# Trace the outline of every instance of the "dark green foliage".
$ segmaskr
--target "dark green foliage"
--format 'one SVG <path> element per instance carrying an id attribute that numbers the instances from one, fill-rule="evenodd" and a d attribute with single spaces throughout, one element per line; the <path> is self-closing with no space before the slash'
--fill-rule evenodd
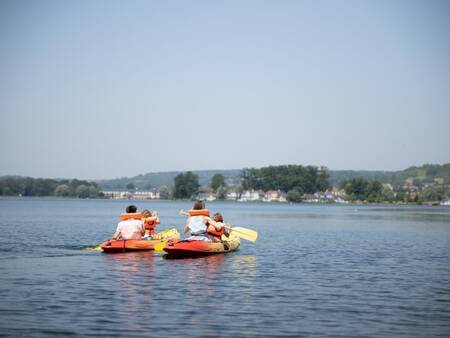
<path id="1" fill-rule="evenodd" d="M 373 171 L 363 170 L 359 171 L 353 170 L 330 170 L 329 173 L 330 176 L 329 181 L 332 186 L 338 186 L 341 182 L 350 180 L 354 178 L 363 178 L 367 180 L 373 180 L 375 179 L 385 183 L 385 180 L 381 179 L 387 175 L 391 174 L 394 172 L 378 171 Z"/>
<path id="2" fill-rule="evenodd" d="M 9 196 L 53 196 L 68 197 L 93 198 L 100 197 L 100 191 L 96 183 L 82 180 L 60 180 L 24 177 L 5 177 L 0 179 L 0 195 Z"/>
<path id="3" fill-rule="evenodd" d="M 216 174 L 212 177 L 211 182 L 211 184 L 210 185 L 215 193 L 220 186 L 226 187 L 225 178 L 222 174 Z"/>
<path id="4" fill-rule="evenodd" d="M 218 187 L 216 191 L 218 201 L 219 200 L 224 200 L 226 199 L 227 189 L 225 186 L 222 185 Z"/>
<path id="5" fill-rule="evenodd" d="M 286 165 L 284 166 L 271 166 L 258 169 L 251 168 L 249 169 L 243 169 L 241 177 L 243 189 L 247 190 L 251 189 L 267 191 L 272 190 L 280 190 L 284 192 L 288 192 L 296 188 L 305 193 L 314 193 L 318 191 L 324 191 L 331 186 L 328 181 L 328 170 L 324 167 L 319 168 L 314 166 Z"/>
<path id="6" fill-rule="evenodd" d="M 287 197 L 286 197 L 289 202 L 293 202 L 298 203 L 302 201 L 303 191 L 300 189 L 302 188 L 294 188 L 287 193 Z"/>
<path id="7" fill-rule="evenodd" d="M 405 170 L 392 172 L 382 171 L 363 171 L 341 170 L 336 171 L 328 170 L 322 172 L 330 177 L 321 180 L 335 186 L 340 182 L 359 177 L 369 180 L 376 180 L 382 183 L 390 183 L 397 191 L 401 188 L 407 178 L 413 178 L 416 186 L 422 187 L 426 183 L 433 183 L 435 178 L 439 177 L 443 179 L 445 185 L 450 185 L 450 164 L 437 165 L 431 164 L 426 164 L 419 167 L 411 167 Z M 128 183 L 132 182 L 138 190 L 149 190 L 148 183 L 152 182 L 152 187 L 156 188 L 165 185 L 169 187 L 173 185 L 174 177 L 181 172 L 166 172 L 162 173 L 149 173 L 129 178 L 121 178 L 110 180 L 105 180 L 97 181 L 103 190 L 125 190 Z M 193 171 L 199 178 L 199 185 L 204 186 L 209 185 L 213 176 L 219 174 L 224 176 L 225 180 L 231 186 L 238 186 L 242 175 L 242 170 L 204 170 L 200 171 Z M 247 171 L 253 169 L 243 169 Z M 320 190 L 325 190 L 323 186 Z"/>
<path id="8" fill-rule="evenodd" d="M 363 178 L 355 178 L 353 179 L 344 181 L 339 185 L 345 190 L 347 195 L 353 200 L 357 200 L 373 202 L 381 202 L 383 199 L 382 194 L 383 190 L 383 186 L 380 182 L 375 180 L 369 181 Z"/>
<path id="9" fill-rule="evenodd" d="M 159 188 L 160 198 L 160 199 L 167 200 L 171 198 L 171 194 L 170 189 L 166 186 L 164 185 Z"/>
<path id="10" fill-rule="evenodd" d="M 419 198 L 422 201 L 440 201 L 444 199 L 448 196 L 449 196 L 449 190 L 441 186 L 429 186 L 422 191 Z"/>
<path id="11" fill-rule="evenodd" d="M 197 194 L 200 186 L 198 182 L 198 176 L 190 171 L 179 174 L 174 178 L 174 182 L 173 199 L 182 199 L 191 198 Z"/>
<path id="12" fill-rule="evenodd" d="M 402 171 L 387 173 L 379 178 L 380 181 L 384 183 L 388 183 L 392 184 L 395 188 L 399 190 L 408 178 L 412 178 L 415 186 L 422 187 L 426 183 L 433 183 L 436 178 L 442 178 L 444 184 L 449 185 L 450 183 L 450 164 L 426 164 L 419 167 L 414 166 L 406 169 Z"/>

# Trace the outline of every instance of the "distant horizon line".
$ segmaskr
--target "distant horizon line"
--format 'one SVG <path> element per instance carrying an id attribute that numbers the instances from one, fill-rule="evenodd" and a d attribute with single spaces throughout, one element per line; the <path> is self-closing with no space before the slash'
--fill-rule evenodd
<path id="1" fill-rule="evenodd" d="M 220 171 L 240 171 L 247 168 L 252 169 L 258 169 L 271 166 L 283 166 L 292 165 L 320 167 L 326 167 L 330 171 L 336 172 L 341 171 L 375 172 L 394 172 L 403 171 L 415 167 L 422 167 L 428 165 L 437 165 L 441 166 L 445 165 L 450 164 L 450 162 L 443 163 L 425 163 L 421 165 L 411 165 L 403 169 L 392 170 L 376 169 L 330 169 L 329 167 L 320 165 L 316 165 L 290 164 L 268 165 L 264 166 L 252 167 L 247 167 L 239 169 L 201 169 L 179 170 L 174 170 L 147 172 L 143 174 L 137 174 L 133 176 L 119 176 L 111 178 L 91 178 L 69 177 L 50 177 L 36 176 L 13 174 L 8 174 L 0 175 L 0 178 L 11 177 L 31 178 L 38 179 L 72 180 L 101 181 L 107 181 L 111 180 L 133 178 L 139 176 L 144 176 L 150 174 L 167 174 L 185 172 L 197 172 Z"/>

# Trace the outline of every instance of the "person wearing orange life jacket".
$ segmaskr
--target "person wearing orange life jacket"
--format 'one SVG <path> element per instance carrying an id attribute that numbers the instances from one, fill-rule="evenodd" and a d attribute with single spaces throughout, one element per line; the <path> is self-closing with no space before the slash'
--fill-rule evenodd
<path id="1" fill-rule="evenodd" d="M 221 241 L 222 234 L 229 238 L 229 231 L 227 227 L 225 225 L 222 214 L 218 212 L 216 212 L 213 217 L 212 221 L 210 220 L 208 221 L 207 226 L 207 235 L 214 241 Z"/>
<path id="2" fill-rule="evenodd" d="M 150 236 L 154 234 L 156 234 L 156 225 L 160 223 L 159 217 L 157 212 L 155 211 L 152 212 L 146 209 L 142 211 L 143 221 L 144 222 L 145 234 Z"/>
<path id="3" fill-rule="evenodd" d="M 188 211 L 189 216 L 186 222 L 184 229 L 185 233 L 189 232 L 191 236 L 186 239 L 189 240 L 194 240 L 211 241 L 211 239 L 208 235 L 208 226 L 211 226 L 217 230 L 215 231 L 220 231 L 222 227 L 221 225 L 217 225 L 210 217 L 209 210 L 205 208 L 204 202 L 198 199 L 195 203 L 192 209 Z"/>
<path id="4" fill-rule="evenodd" d="M 144 225 L 141 213 L 137 213 L 137 209 L 135 205 L 131 205 L 126 208 L 126 213 L 121 214 L 121 221 L 118 223 L 117 228 L 112 238 L 112 239 L 116 240 L 120 238 L 125 240 L 134 239 L 141 239 L 145 232 Z"/>

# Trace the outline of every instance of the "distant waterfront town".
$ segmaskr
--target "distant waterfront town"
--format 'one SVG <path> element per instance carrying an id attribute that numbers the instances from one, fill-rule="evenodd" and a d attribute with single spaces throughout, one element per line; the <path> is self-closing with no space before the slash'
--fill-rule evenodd
<path id="1" fill-rule="evenodd" d="M 287 194 L 279 190 L 272 190 L 265 192 L 261 190 L 247 190 L 240 193 L 232 191 L 225 194 L 225 200 L 229 201 L 248 202 L 288 202 L 287 198 Z M 161 200 L 159 191 L 138 191 L 134 192 L 126 191 L 102 191 L 102 192 L 106 198 L 115 199 L 153 200 Z M 308 195 L 304 195 L 304 202 L 310 202 L 349 203 L 347 202 L 344 189 L 332 189 L 334 190 L 324 192 L 316 193 Z M 198 194 L 197 198 L 210 202 L 215 201 L 219 199 L 216 193 L 211 192 L 209 193 L 202 193 Z"/>
<path id="2" fill-rule="evenodd" d="M 244 202 L 269 202 L 288 203 L 287 194 L 279 190 L 273 190 L 265 192 L 261 190 L 247 190 L 240 193 L 233 191 L 226 193 L 225 198 L 220 200 Z M 303 203 L 329 203 L 348 204 L 351 200 L 344 190 L 334 187 L 333 188 L 324 192 L 317 192 L 313 194 L 307 194 L 303 195 Z M 112 199 L 123 200 L 131 199 L 134 200 L 160 200 L 161 196 L 159 191 L 102 191 L 104 197 Z M 210 192 L 208 193 L 200 193 L 197 198 L 210 202 L 219 200 L 219 198 L 216 193 Z M 441 202 L 440 205 L 446 206 L 450 206 L 450 198 Z M 394 188 L 389 184 L 384 184 L 383 188 L 392 190 Z"/>
<path id="3" fill-rule="evenodd" d="M 327 168 L 311 166 L 287 165 L 245 169 L 220 172 L 199 172 L 202 176 L 202 181 L 197 174 L 190 171 L 185 172 L 141 175 L 129 178 L 98 182 L 74 179 L 51 179 L 11 176 L 0 177 L 0 196 L 38 197 L 49 196 L 72 198 L 105 198 L 123 200 L 129 199 L 140 200 L 184 200 L 201 199 L 209 202 L 216 201 L 295 203 L 336 203 L 340 204 L 353 203 L 380 203 L 438 205 L 450 206 L 450 163 L 441 165 L 426 164 L 420 167 L 411 167 L 400 172 L 372 173 L 345 171 L 333 173 L 333 180 Z"/>

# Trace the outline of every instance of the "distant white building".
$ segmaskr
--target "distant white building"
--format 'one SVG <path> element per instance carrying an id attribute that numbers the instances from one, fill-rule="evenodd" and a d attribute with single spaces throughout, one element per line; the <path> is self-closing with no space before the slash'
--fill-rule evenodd
<path id="1" fill-rule="evenodd" d="M 238 199 L 239 202 L 258 201 L 260 201 L 264 195 L 264 193 L 259 191 L 253 190 L 247 190 L 242 193 L 240 199 Z"/>
<path id="2" fill-rule="evenodd" d="M 151 200 L 160 199 L 160 193 L 158 192 L 146 191 L 137 191 L 133 192 L 123 191 L 102 191 L 102 192 L 105 196 L 106 197 L 113 199 L 128 199 L 147 200 Z"/>
<path id="3" fill-rule="evenodd" d="M 237 200 L 238 198 L 238 193 L 233 191 L 231 191 L 227 193 L 226 196 L 226 200 Z"/>
<path id="4" fill-rule="evenodd" d="M 149 200 L 160 199 L 160 194 L 159 192 L 145 191 L 136 191 L 131 194 L 132 197 L 130 198 L 141 200 Z"/>
<path id="5" fill-rule="evenodd" d="M 129 199 L 131 198 L 131 194 L 127 191 L 102 191 L 105 197 L 113 199 Z"/>
<path id="6" fill-rule="evenodd" d="M 287 202 L 286 195 L 279 190 L 269 190 L 271 191 L 267 191 L 264 196 L 263 199 L 264 202 Z"/>
<path id="7" fill-rule="evenodd" d="M 217 197 L 215 193 L 211 192 L 206 192 L 208 193 L 199 193 L 196 198 L 200 200 L 209 201 L 209 202 L 217 200 Z"/>
<path id="8" fill-rule="evenodd" d="M 445 206 L 450 206 L 450 198 L 446 198 L 448 199 L 441 201 L 440 205 Z"/>

